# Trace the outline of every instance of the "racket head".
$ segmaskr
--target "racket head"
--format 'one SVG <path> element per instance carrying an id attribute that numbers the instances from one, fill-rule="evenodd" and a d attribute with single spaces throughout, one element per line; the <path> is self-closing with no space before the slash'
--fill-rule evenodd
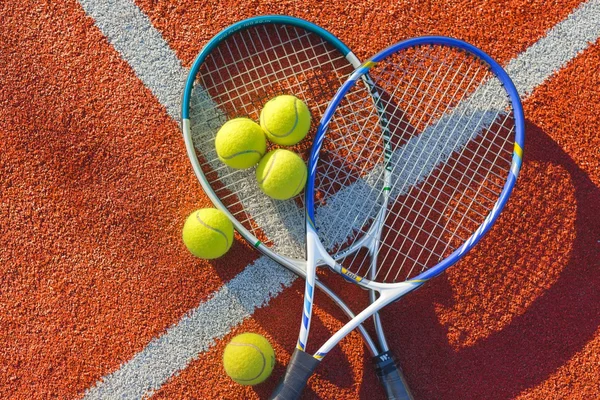
<path id="1" fill-rule="evenodd" d="M 334 96 L 323 116 L 311 151 L 306 192 L 307 229 L 319 238 L 317 245 L 326 263 L 349 280 L 370 288 L 385 288 L 402 285 L 407 281 L 424 281 L 437 275 L 458 261 L 479 241 L 495 222 L 510 196 L 520 170 L 524 140 L 524 116 L 517 90 L 503 68 L 488 55 L 471 44 L 447 37 L 429 36 L 403 41 L 383 50 L 357 69 Z M 374 278 L 366 279 L 371 263 L 365 251 L 357 251 L 357 247 L 369 247 L 375 244 L 378 248 L 374 255 L 377 259 L 378 271 Z M 371 91 L 355 83 L 368 75 L 375 86 Z M 330 261 L 345 256 L 340 265 Z"/>
<path id="2" fill-rule="evenodd" d="M 242 236 L 265 254 L 303 275 L 305 268 L 304 196 L 300 195 L 287 201 L 274 200 L 263 194 L 256 183 L 254 168 L 246 170 L 234 170 L 219 162 L 214 146 L 214 139 L 218 130 L 227 120 L 237 117 L 247 117 L 257 121 L 262 106 L 271 98 L 283 94 L 291 94 L 303 100 L 310 109 L 313 119 L 308 138 L 291 149 L 307 159 L 318 122 L 333 94 L 360 63 L 347 46 L 328 31 L 302 19 L 277 15 L 268 15 L 248 19 L 235 23 L 221 32 L 208 42 L 194 61 L 187 79 L 182 99 L 182 128 L 188 154 L 196 175 L 213 204 L 228 216 Z M 268 150 L 278 147 L 269 143 Z"/>

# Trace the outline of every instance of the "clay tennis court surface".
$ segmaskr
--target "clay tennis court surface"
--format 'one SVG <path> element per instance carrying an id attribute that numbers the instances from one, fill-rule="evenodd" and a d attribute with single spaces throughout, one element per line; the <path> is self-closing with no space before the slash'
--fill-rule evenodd
<path id="1" fill-rule="evenodd" d="M 414 0 L 390 5 L 382 1 L 334 2 L 258 2 L 173 0 L 101 1 L 91 16 L 89 2 L 19 0 L 0 3 L 0 339 L 0 399 L 84 398 L 159 340 L 261 256 L 238 237 L 230 253 L 213 263 L 196 259 L 187 252 L 180 238 L 185 217 L 196 208 L 210 206 L 189 165 L 178 124 L 119 49 L 100 15 L 128 3 L 138 11 L 187 70 L 203 45 L 223 28 L 243 18 L 270 13 L 295 15 L 320 25 L 344 40 L 362 60 L 398 40 L 426 34 L 442 34 L 466 40 L 482 48 L 504 65 L 524 53 L 585 5 L 578 1 L 461 1 L 432 5 Z M 600 43 L 598 36 L 523 97 L 527 126 L 524 165 L 516 190 L 496 226 L 469 256 L 439 278 L 385 310 L 383 317 L 390 343 L 417 399 L 600 399 Z M 173 343 L 171 363 L 179 366 L 165 378 L 145 387 L 145 371 L 121 382 L 121 392 L 102 391 L 104 398 L 136 398 L 126 391 L 137 386 L 141 396 L 165 399 L 266 399 L 283 372 L 296 342 L 304 282 L 296 280 L 232 326 L 224 326 L 205 349 L 185 360 L 177 358 L 184 351 Z M 304 397 L 332 399 L 384 398 L 359 335 L 352 333 L 326 358 L 309 384 Z M 226 377 L 221 365 L 222 349 L 234 334 L 252 330 L 268 337 L 275 349 L 278 363 L 270 379 L 257 387 L 241 387 Z M 311 342 L 320 343 L 346 319 L 323 295 L 317 295 Z M 356 309 L 365 305 L 366 295 L 361 289 L 324 277 Z M 541 52 L 538 61 L 544 63 L 562 50 L 558 46 Z M 119 21 L 108 21 L 125 29 L 137 29 L 125 13 Z M 191 342 L 208 340 L 196 331 L 189 331 Z M 539 65 L 526 65 L 534 74 Z M 219 317 L 205 323 L 218 324 Z"/>

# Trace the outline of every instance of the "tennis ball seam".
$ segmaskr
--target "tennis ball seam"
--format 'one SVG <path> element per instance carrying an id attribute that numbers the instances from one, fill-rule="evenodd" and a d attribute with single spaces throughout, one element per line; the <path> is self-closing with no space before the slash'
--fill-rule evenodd
<path id="1" fill-rule="evenodd" d="M 205 227 L 209 229 L 222 235 L 226 242 L 226 247 L 229 247 L 229 241 L 226 234 L 222 231 L 213 227 L 212 227 L 203 221 L 202 220 L 198 214 L 200 213 L 196 213 L 196 217 L 197 221 Z"/>
<path id="2" fill-rule="evenodd" d="M 297 104 L 299 100 L 295 98 L 294 100 L 294 104 L 295 118 L 294 124 L 290 130 L 288 132 L 281 135 L 278 135 L 270 131 L 267 126 L 266 121 L 264 124 L 264 128 L 267 132 L 273 136 L 280 138 L 283 138 L 288 136 L 292 134 L 296 128 L 298 124 L 299 120 L 299 116 Z M 262 121 L 262 112 L 261 114 L 261 123 Z"/>
<path id="3" fill-rule="evenodd" d="M 262 185 L 267 179 L 272 169 L 275 164 L 275 160 L 277 156 L 277 151 L 275 151 L 275 152 L 269 161 L 269 165 L 266 172 L 265 172 L 262 180 L 258 181 L 259 185 Z"/>
<path id="4" fill-rule="evenodd" d="M 251 149 L 250 150 L 246 150 L 238 152 L 226 157 L 225 156 L 221 156 L 221 158 L 226 159 L 228 160 L 236 157 L 240 155 L 251 153 L 257 153 L 261 158 L 264 154 L 259 151 Z"/>
<path id="5" fill-rule="evenodd" d="M 304 170 L 303 173 L 302 178 L 299 182 L 294 191 L 294 195 L 292 196 L 296 196 L 301 190 L 302 186 L 306 183 L 307 171 L 308 170 Z"/>
<path id="6" fill-rule="evenodd" d="M 239 343 L 231 342 L 227 345 L 230 346 L 241 346 L 239 347 L 248 346 L 253 348 L 261 355 L 262 361 L 262 366 L 260 372 L 255 377 L 248 379 L 243 379 L 235 376 L 235 380 L 240 381 L 252 381 L 257 379 L 261 376 L 265 369 L 266 365 L 266 360 L 265 356 L 262 351 L 258 346 L 248 343 Z"/>

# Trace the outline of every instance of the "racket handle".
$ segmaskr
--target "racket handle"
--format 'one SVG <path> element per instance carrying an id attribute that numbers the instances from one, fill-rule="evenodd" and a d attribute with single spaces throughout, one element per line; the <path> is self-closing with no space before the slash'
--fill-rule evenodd
<path id="1" fill-rule="evenodd" d="M 270 398 L 272 400 L 295 400 L 299 399 L 308 380 L 320 362 L 311 355 L 303 351 L 296 348 L 287 367 L 285 374 L 274 391 Z"/>
<path id="2" fill-rule="evenodd" d="M 401 371 L 397 366 L 391 351 L 386 351 L 374 357 L 373 358 L 377 375 L 385 390 L 388 400 L 414 400 L 409 390 L 404 377 Z"/>

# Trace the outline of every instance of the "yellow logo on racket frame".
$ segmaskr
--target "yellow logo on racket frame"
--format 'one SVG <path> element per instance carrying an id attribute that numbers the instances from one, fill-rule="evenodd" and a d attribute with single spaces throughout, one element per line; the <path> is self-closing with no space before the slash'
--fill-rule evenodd
<path id="1" fill-rule="evenodd" d="M 352 281 L 361 282 L 364 278 L 353 273 L 354 272 L 348 271 L 345 267 L 344 269 L 342 266 L 341 271 L 345 278 Z"/>

